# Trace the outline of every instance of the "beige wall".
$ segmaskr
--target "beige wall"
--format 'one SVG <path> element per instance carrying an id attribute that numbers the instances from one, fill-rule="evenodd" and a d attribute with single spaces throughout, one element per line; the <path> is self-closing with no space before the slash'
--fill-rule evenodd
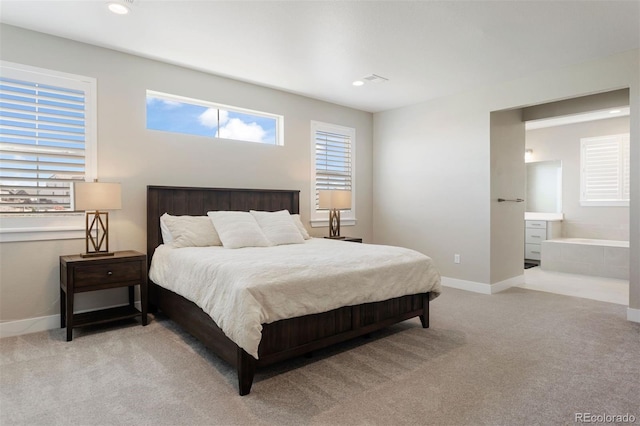
<path id="1" fill-rule="evenodd" d="M 110 50 L 4 25 L 0 30 L 2 60 L 97 78 L 98 100 L 98 175 L 101 180 L 122 182 L 123 209 L 110 214 L 110 248 L 146 251 L 145 191 L 147 185 L 169 185 L 290 189 L 301 189 L 300 207 L 303 219 L 308 225 L 311 163 L 310 121 L 314 120 L 356 128 L 357 225 L 346 229 L 346 233 L 363 237 L 367 242 L 372 240 L 372 114 L 296 95 L 191 70 Z M 145 93 L 148 89 L 283 115 L 285 119 L 285 144 L 281 147 L 229 141 L 217 141 L 205 138 L 146 130 Z M 0 244 L 0 321 L 9 321 L 58 314 L 58 256 L 65 254 L 83 252 L 84 240 L 61 241 L 17 242 Z M 112 304 L 124 299 L 124 291 L 114 296 L 109 294 L 88 294 L 77 304 L 79 309 Z M 323 235 L 328 232 L 326 228 L 313 228 L 312 234 Z"/>
<path id="2" fill-rule="evenodd" d="M 605 206 L 587 207 L 580 206 L 580 139 L 584 138 L 629 133 L 629 117 L 613 118 L 526 131 L 526 148 L 533 149 L 533 161 L 543 161 L 558 160 L 562 161 L 562 208 L 564 215 L 562 231 L 564 237 L 590 238 L 620 240 L 629 240 L 629 207 L 609 207 Z"/>
<path id="3" fill-rule="evenodd" d="M 462 280 L 484 283 L 489 283 L 490 266 L 489 245 L 490 220 L 489 199 L 490 195 L 489 150 L 489 110 L 483 98 L 453 96 L 412 106 L 374 114 L 374 242 L 409 247 L 426 254 L 433 258 L 442 275 Z M 454 264 L 454 254 L 461 254 L 461 264 Z"/>
<path id="4" fill-rule="evenodd" d="M 524 108 L 522 113 L 524 121 L 536 120 L 555 117 L 584 113 L 620 107 L 627 107 L 629 104 L 629 90 L 626 88 L 588 95 L 539 104 Z"/>
<path id="5" fill-rule="evenodd" d="M 640 66 L 639 51 L 635 50 L 579 65 L 537 73 L 520 79 L 484 87 L 468 92 L 374 115 L 374 192 L 374 241 L 411 247 L 432 256 L 444 277 L 488 285 L 492 282 L 490 267 L 492 258 L 508 257 L 507 247 L 491 247 L 491 225 L 490 112 L 519 108 L 626 87 L 630 87 L 632 199 L 630 213 L 630 235 L 631 259 L 640 259 L 640 143 Z M 632 262 L 630 274 L 630 308 L 640 310 L 640 262 Z M 521 226 L 504 227 L 503 232 L 513 235 L 523 231 Z M 461 264 L 454 264 L 454 253 L 461 254 Z"/>
<path id="6" fill-rule="evenodd" d="M 523 160 L 523 155 L 525 148 L 525 126 L 522 120 L 522 109 L 490 113 L 490 179 L 491 183 L 490 204 L 490 252 L 491 256 L 490 285 L 523 275 L 524 220 L 525 206 L 524 202 L 515 202 L 511 201 L 497 202 L 499 198 L 508 200 L 525 199 L 525 166 Z M 521 232 L 513 232 L 519 228 Z"/>

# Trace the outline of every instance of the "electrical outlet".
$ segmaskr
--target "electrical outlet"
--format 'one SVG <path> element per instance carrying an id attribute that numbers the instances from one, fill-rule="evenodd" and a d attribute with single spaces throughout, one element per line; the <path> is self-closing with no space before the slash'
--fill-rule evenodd
<path id="1" fill-rule="evenodd" d="M 460 254 L 454 254 L 454 263 L 458 264 L 461 263 Z"/>

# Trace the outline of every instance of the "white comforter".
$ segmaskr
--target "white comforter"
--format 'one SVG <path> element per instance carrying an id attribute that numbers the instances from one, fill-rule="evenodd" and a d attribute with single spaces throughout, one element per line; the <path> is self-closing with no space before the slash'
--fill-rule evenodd
<path id="1" fill-rule="evenodd" d="M 323 312 L 340 307 L 379 301 L 410 294 L 430 292 L 433 300 L 440 292 L 440 277 L 430 258 L 413 250 L 397 247 L 352 243 L 314 237 L 303 244 L 227 249 L 220 247 L 200 247 L 174 248 L 169 245 L 162 245 L 157 248 L 153 257 L 149 276 L 152 281 L 192 301 L 209 314 L 226 335 L 248 353 L 257 358 L 263 323 L 269 323 L 282 319 Z"/>

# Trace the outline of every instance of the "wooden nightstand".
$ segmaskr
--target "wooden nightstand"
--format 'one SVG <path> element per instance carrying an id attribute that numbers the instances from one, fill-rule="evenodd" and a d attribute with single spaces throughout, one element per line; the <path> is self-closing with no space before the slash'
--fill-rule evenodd
<path id="1" fill-rule="evenodd" d="M 354 242 L 358 243 L 362 243 L 363 241 L 363 239 L 358 237 L 348 237 L 344 236 L 346 237 L 333 238 L 327 237 L 323 237 L 329 239 L 334 239 L 340 241 Z"/>
<path id="2" fill-rule="evenodd" d="M 72 341 L 72 328 L 141 316 L 143 326 L 147 325 L 147 268 L 146 255 L 135 251 L 116 251 L 114 256 L 104 257 L 83 258 L 79 255 L 60 256 L 60 298 L 61 328 L 67 327 L 67 341 Z M 77 293 L 107 289 L 128 286 L 129 296 L 129 305 L 120 307 L 99 310 L 78 314 L 73 314 L 74 295 Z M 141 311 L 134 307 L 134 289 L 136 285 L 140 285 Z"/>
<path id="3" fill-rule="evenodd" d="M 351 242 L 362 243 L 363 241 L 363 239 L 358 237 L 345 237 L 341 240 L 344 241 Z"/>

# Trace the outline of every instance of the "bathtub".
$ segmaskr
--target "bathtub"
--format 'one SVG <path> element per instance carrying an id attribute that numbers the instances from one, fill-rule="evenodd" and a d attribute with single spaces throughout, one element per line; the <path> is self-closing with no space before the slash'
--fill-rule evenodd
<path id="1" fill-rule="evenodd" d="M 558 238 L 543 241 L 541 247 L 541 269 L 547 270 L 586 275 L 601 276 L 629 280 L 629 241 L 623 241 L 576 238 Z"/>

